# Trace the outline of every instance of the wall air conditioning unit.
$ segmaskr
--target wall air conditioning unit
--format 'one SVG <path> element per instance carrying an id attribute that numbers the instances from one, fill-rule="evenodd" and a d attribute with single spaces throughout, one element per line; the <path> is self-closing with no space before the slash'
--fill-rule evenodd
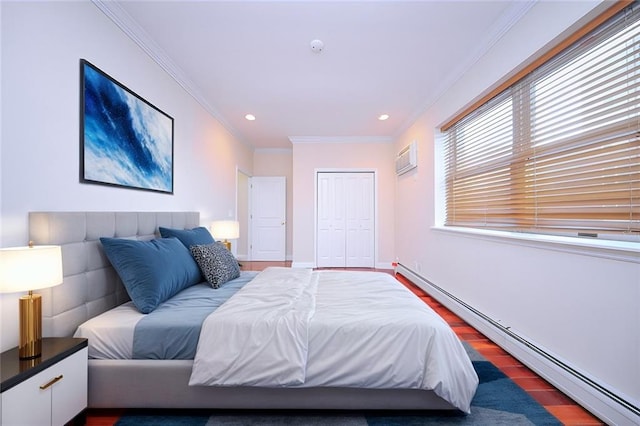
<path id="1" fill-rule="evenodd" d="M 412 143 L 408 145 L 399 152 L 396 158 L 395 164 L 396 170 L 396 175 L 401 175 L 417 167 L 417 144 L 415 140 Z"/>

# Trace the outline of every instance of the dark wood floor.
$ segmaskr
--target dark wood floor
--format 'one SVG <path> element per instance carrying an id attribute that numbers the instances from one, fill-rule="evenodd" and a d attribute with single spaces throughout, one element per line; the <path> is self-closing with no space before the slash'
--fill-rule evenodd
<path id="1" fill-rule="evenodd" d="M 559 420 L 563 425 L 587 426 L 605 424 L 510 355 L 460 318 L 401 275 L 397 275 L 398 280 L 402 283 L 446 320 L 461 340 L 468 342 L 475 349 L 515 382 Z M 120 409 L 104 410 L 87 410 L 86 421 L 87 426 L 112 426 L 125 411 Z M 269 266 L 291 266 L 291 262 L 261 262 L 241 261 L 243 270 L 261 270 Z M 392 274 L 393 270 L 382 270 Z"/>

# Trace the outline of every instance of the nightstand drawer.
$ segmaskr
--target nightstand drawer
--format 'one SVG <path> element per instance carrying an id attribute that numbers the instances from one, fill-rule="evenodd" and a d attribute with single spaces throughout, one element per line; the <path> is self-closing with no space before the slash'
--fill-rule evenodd
<path id="1" fill-rule="evenodd" d="M 85 347 L 8 390 L 2 393 L 2 425 L 6 426 L 19 425 L 63 425 L 85 409 L 87 404 L 88 362 L 88 349 Z"/>

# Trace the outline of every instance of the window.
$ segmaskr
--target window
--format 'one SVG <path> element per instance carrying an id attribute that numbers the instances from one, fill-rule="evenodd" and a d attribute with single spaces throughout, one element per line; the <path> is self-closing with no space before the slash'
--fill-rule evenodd
<path id="1" fill-rule="evenodd" d="M 626 235 L 640 236 L 640 5 L 635 4 L 618 13 L 568 47 L 444 130 L 445 135 L 446 225 L 527 232 L 595 236 L 603 233 L 609 238 L 622 238 Z"/>

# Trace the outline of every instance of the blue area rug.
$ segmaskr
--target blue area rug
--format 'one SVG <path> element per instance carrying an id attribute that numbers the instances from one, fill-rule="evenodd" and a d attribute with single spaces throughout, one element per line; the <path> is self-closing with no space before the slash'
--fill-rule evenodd
<path id="1" fill-rule="evenodd" d="M 471 405 L 471 414 L 467 415 L 456 411 L 312 411 L 296 411 L 202 410 L 131 410 L 121 417 L 116 426 L 279 426 L 283 425 L 318 426 L 330 425 L 334 426 L 417 426 L 440 425 L 508 426 L 531 425 L 562 425 L 559 421 L 496 367 L 465 343 L 468 352 L 479 377 L 480 383 Z"/>

